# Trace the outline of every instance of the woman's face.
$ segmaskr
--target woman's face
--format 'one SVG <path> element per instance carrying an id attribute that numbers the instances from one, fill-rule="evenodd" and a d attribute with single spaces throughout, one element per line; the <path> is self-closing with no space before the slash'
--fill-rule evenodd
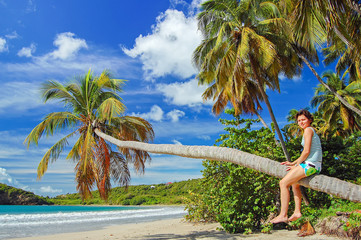
<path id="1" fill-rule="evenodd" d="M 311 124 L 311 120 L 309 119 L 304 115 L 300 115 L 299 117 L 298 115 L 297 121 L 299 126 L 303 129 L 304 129 L 310 126 Z"/>

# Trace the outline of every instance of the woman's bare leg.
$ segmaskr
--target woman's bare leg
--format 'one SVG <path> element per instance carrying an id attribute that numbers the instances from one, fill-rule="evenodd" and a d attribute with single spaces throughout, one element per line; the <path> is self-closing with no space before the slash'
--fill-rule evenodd
<path id="1" fill-rule="evenodd" d="M 294 213 L 292 215 L 288 220 L 290 221 L 294 221 L 301 217 L 302 216 L 301 212 L 302 194 L 300 189 L 300 185 L 296 183 L 294 184 L 292 184 L 292 189 L 294 194 L 295 208 Z"/>
<path id="2" fill-rule="evenodd" d="M 297 166 L 288 172 L 286 176 L 280 181 L 281 204 L 281 210 L 279 215 L 275 218 L 270 221 L 270 222 L 276 224 L 274 223 L 287 222 L 288 220 L 287 215 L 290 198 L 289 188 L 290 186 L 298 181 L 303 178 L 306 177 L 303 169 L 301 166 Z"/>

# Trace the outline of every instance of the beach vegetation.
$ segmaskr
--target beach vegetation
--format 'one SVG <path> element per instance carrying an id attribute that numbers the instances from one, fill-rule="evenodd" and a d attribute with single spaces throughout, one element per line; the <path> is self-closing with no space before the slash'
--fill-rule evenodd
<path id="1" fill-rule="evenodd" d="M 234 233 L 239 232 L 260 231 L 269 232 L 271 227 L 267 223 L 267 219 L 277 212 L 278 202 L 278 179 L 251 169 L 242 167 L 236 164 L 212 161 L 204 161 L 203 179 L 201 181 L 201 188 L 196 198 L 190 198 L 186 206 L 190 213 L 185 218 L 190 221 L 218 221 L 226 231 Z M 258 120 L 243 119 L 232 109 L 227 109 L 225 113 L 232 115 L 232 119 L 220 119 L 227 133 L 221 135 L 217 141 L 217 145 L 233 148 L 280 161 L 284 161 L 284 156 L 280 147 L 273 142 L 274 133 L 267 128 L 261 127 Z M 334 177 L 360 185 L 361 168 L 360 149 L 360 132 L 355 132 L 348 138 L 344 139 L 340 136 L 322 137 L 323 159 L 323 165 L 322 174 Z M 303 204 L 303 218 L 292 225 L 298 227 L 307 221 L 315 225 L 325 218 L 335 215 L 337 211 L 353 211 L 361 208 L 361 204 L 340 199 L 332 195 L 310 189 L 306 190 L 310 205 Z M 301 136 L 289 134 L 287 144 L 292 160 L 296 159 L 301 151 Z M 293 124 L 294 119 L 290 118 L 289 124 Z M 293 211 L 292 203 L 289 212 Z M 285 129 L 291 129 L 286 125 Z"/>
<path id="2" fill-rule="evenodd" d="M 190 196 L 189 192 L 198 193 L 200 187 L 199 185 L 200 179 L 192 179 L 190 180 L 175 182 L 168 185 L 164 184 L 142 185 L 133 185 L 126 187 L 115 187 L 111 189 L 107 200 L 104 200 L 100 197 L 98 189 L 92 192 L 92 198 L 83 200 L 78 193 L 60 195 L 50 199 L 54 204 L 61 205 L 89 205 L 94 204 L 105 205 L 183 205 L 186 203 L 186 199 Z"/>

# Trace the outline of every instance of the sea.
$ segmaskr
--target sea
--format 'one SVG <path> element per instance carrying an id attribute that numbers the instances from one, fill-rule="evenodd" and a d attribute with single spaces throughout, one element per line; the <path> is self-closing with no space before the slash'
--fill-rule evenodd
<path id="1" fill-rule="evenodd" d="M 62 233 L 88 231 L 100 229 L 109 226 L 131 223 L 148 222 L 159 220 L 179 218 L 183 217 L 186 213 L 183 206 L 130 206 L 56 206 L 52 205 L 32 206 L 8 205 L 0 205 L 0 239 L 31 237 L 43 235 L 48 235 Z"/>

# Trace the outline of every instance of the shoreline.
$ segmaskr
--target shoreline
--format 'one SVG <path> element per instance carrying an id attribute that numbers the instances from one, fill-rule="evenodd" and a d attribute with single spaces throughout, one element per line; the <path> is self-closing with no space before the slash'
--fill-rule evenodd
<path id="1" fill-rule="evenodd" d="M 257 233 L 248 235 L 226 233 L 225 231 L 219 230 L 221 226 L 219 223 L 193 223 L 187 222 L 182 218 L 173 218 L 175 219 L 160 220 L 149 222 L 134 223 L 109 226 L 98 230 L 93 230 L 82 232 L 63 233 L 59 234 L 21 238 L 10 238 L 13 240 L 46 240 L 50 239 L 57 240 L 79 240 L 83 239 L 92 240 L 101 240 L 132 239 L 139 240 L 144 239 L 148 240 L 165 239 L 192 239 L 214 240 L 227 239 L 231 240 L 238 239 L 256 240 L 258 239 L 281 240 L 288 240 L 299 238 L 297 235 L 298 231 L 280 230 L 275 230 L 270 234 Z M 317 234 L 311 236 L 303 237 L 303 239 L 326 240 L 336 239 L 333 237 L 329 237 L 325 235 Z"/>

